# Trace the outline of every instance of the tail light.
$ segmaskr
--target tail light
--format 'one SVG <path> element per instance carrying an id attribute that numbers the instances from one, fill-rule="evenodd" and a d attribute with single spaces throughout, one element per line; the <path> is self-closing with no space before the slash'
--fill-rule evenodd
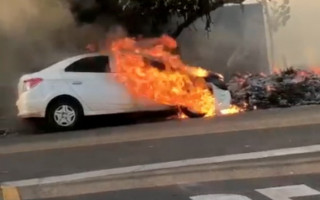
<path id="1" fill-rule="evenodd" d="M 29 90 L 35 87 L 40 84 L 43 80 L 42 78 L 33 78 L 25 80 L 24 81 L 24 90 Z"/>

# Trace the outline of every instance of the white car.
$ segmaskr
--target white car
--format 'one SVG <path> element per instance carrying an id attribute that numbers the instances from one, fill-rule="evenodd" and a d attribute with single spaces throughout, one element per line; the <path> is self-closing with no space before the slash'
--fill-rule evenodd
<path id="1" fill-rule="evenodd" d="M 18 86 L 18 92 L 19 96 L 16 104 L 19 112 L 18 116 L 22 118 L 45 118 L 50 126 L 57 129 L 71 129 L 78 123 L 83 116 L 98 115 L 117 113 L 123 113 L 143 111 L 152 111 L 170 109 L 170 107 L 165 105 L 160 105 L 148 100 L 133 98 L 122 84 L 117 81 L 114 76 L 114 67 L 111 56 L 104 55 L 96 54 L 86 54 L 68 58 L 50 66 L 45 69 L 35 73 L 25 75 L 20 78 Z M 230 104 L 230 95 L 229 91 L 220 89 L 213 85 L 213 90 L 223 98 L 220 103 L 215 106 L 220 106 L 220 109 L 227 108 Z"/>

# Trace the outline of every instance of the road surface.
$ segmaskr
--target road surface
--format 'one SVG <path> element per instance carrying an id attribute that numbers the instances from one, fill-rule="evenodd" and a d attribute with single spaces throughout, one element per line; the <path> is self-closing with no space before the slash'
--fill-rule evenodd
<path id="1" fill-rule="evenodd" d="M 291 176 L 275 177 L 252 179 L 205 182 L 201 182 L 189 184 L 179 184 L 162 187 L 158 187 L 138 189 L 101 193 L 76 196 L 59 198 L 52 198 L 49 200 L 105 200 L 109 199 L 116 200 L 134 200 L 138 199 L 143 200 L 210 200 L 290 200 L 320 200 L 320 174 L 314 174 L 312 175 L 305 175 Z M 279 193 L 274 194 L 275 190 Z"/>
<path id="2" fill-rule="evenodd" d="M 162 122 L 122 127 L 110 127 L 66 133 L 18 137 L 9 137 L 0 141 L 0 179 L 3 195 L 8 200 L 8 195 L 20 194 L 9 200 L 28 199 L 36 200 L 41 199 L 63 200 L 74 199 L 98 200 L 103 199 L 181 199 L 210 200 L 266 200 L 270 199 L 287 200 L 291 198 L 302 200 L 319 199 L 320 184 L 320 137 L 319 132 L 320 126 L 315 115 L 320 112 L 315 112 L 311 115 L 303 115 L 293 114 L 286 117 L 276 113 L 267 113 L 263 115 L 239 116 L 213 120 L 203 119 Z M 278 196 L 274 197 L 275 190 Z"/>
<path id="3" fill-rule="evenodd" d="M 192 159 L 244 154 L 254 152 L 265 152 L 270 150 L 287 149 L 316 145 L 320 143 L 320 136 L 318 130 L 320 130 L 320 125 L 310 125 L 304 126 L 258 130 L 210 134 L 159 139 L 90 146 L 47 150 L 15 153 L 1 155 L 0 176 L 1 182 L 9 182 L 36 178 L 51 177 L 90 172 L 108 169 L 115 169 L 129 166 L 146 165 L 156 163 L 164 163 Z M 223 181 L 205 183 L 203 184 L 197 180 L 186 185 L 172 185 L 167 187 L 153 188 L 104 193 L 99 192 L 81 197 L 77 196 L 70 199 L 125 199 L 137 199 L 130 197 L 135 196 L 144 199 L 148 199 L 154 192 L 159 193 L 159 197 L 165 197 L 177 195 L 181 200 L 198 193 L 192 193 L 180 188 L 188 188 L 188 185 L 195 185 L 198 189 L 206 194 L 209 192 L 214 193 L 234 193 L 236 188 L 237 195 L 251 191 L 250 195 L 256 195 L 253 189 L 258 181 L 259 185 L 256 189 L 263 187 L 279 186 L 279 184 L 272 185 L 271 182 L 278 183 L 287 180 L 277 177 L 274 179 L 261 179 L 261 185 L 259 179 L 249 179 L 241 184 L 238 180 L 226 182 L 225 191 L 217 190 L 224 185 Z M 316 151 L 305 154 L 289 155 L 280 158 L 285 160 L 290 158 L 292 160 L 304 158 L 310 158 L 316 161 L 320 160 L 320 153 Z M 307 184 L 308 186 L 317 188 L 318 184 L 314 185 L 320 177 L 317 175 L 311 176 L 307 175 L 313 178 L 300 184 Z M 289 181 L 285 184 L 291 185 L 298 182 Z M 304 174 L 316 173 L 312 171 L 305 171 Z M 298 178 L 292 177 L 292 180 L 301 180 Z M 240 184 L 238 189 L 233 186 Z M 211 187 L 216 185 L 220 187 Z"/>
<path id="4" fill-rule="evenodd" d="M 284 148 L 304 146 L 320 144 L 320 125 L 313 125 L 311 126 L 306 126 L 259 130 L 244 131 L 219 134 L 209 134 L 198 136 L 190 136 L 130 142 L 112 144 L 98 145 L 85 147 L 65 148 L 41 151 L 24 152 L 12 154 L 5 154 L 1 156 L 0 175 L 1 182 L 67 174 L 96 170 L 146 164 L 205 157 L 261 151 Z"/>

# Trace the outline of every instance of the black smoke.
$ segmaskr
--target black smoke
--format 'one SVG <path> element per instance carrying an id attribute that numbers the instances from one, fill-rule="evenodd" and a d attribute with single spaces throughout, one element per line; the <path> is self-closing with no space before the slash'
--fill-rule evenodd
<path id="1" fill-rule="evenodd" d="M 72 13 L 77 24 L 81 26 L 87 24 L 96 24 L 103 27 L 107 27 L 111 25 L 119 25 L 125 28 L 130 36 L 137 36 L 141 35 L 146 36 L 157 36 L 163 33 L 161 27 L 154 20 L 154 16 L 147 17 L 139 13 L 139 8 L 135 9 L 123 9 L 123 4 L 119 3 L 119 0 L 69 0 L 71 13 Z M 163 18 L 160 15 L 159 18 Z"/>
<path id="2" fill-rule="evenodd" d="M 84 24 L 80 26 L 75 20 L 73 13 L 71 11 L 71 6 L 69 0 L 56 0 L 52 1 L 34 0 L 0 0 L 0 72 L 0 89 L 1 93 L 0 104 L 0 129 L 2 123 L 1 119 L 9 116 L 14 117 L 17 112 L 15 107 L 15 103 L 17 96 L 17 84 L 19 79 L 23 74 L 32 73 L 47 67 L 51 64 L 71 56 L 86 52 L 85 48 L 88 43 L 105 38 L 108 27 L 104 27 L 93 24 Z"/>

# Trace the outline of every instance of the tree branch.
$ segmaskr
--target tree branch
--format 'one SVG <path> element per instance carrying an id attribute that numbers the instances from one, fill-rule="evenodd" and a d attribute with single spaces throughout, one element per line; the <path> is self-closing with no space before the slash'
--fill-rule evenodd
<path id="1" fill-rule="evenodd" d="M 216 3 L 211 7 L 211 8 L 208 13 L 198 13 L 194 14 L 189 17 L 182 23 L 178 25 L 175 31 L 171 34 L 170 35 L 175 38 L 176 38 L 180 35 L 183 30 L 189 26 L 195 21 L 199 18 L 205 15 L 210 15 L 210 12 L 224 5 L 223 1 L 221 1 Z"/>
<path id="2" fill-rule="evenodd" d="M 231 3 L 240 4 L 244 2 L 246 0 L 219 0 L 215 2 L 214 2 L 207 12 L 203 13 L 203 12 L 196 13 L 192 15 L 185 20 L 180 24 L 178 25 L 175 31 L 170 34 L 173 38 L 177 38 L 182 32 L 183 30 L 189 26 L 195 21 L 199 18 L 205 15 L 210 15 L 210 13 L 218 8 L 223 6 L 224 4 Z M 207 20 L 210 20 L 212 18 L 207 18 Z M 208 28 L 207 26 L 206 28 Z M 208 21 L 207 22 L 208 24 Z"/>
<path id="3" fill-rule="evenodd" d="M 178 25 L 175 31 L 170 34 L 172 36 L 170 37 L 176 38 L 180 35 L 182 31 L 190 25 L 197 19 L 198 19 L 199 16 L 198 15 L 194 15 L 190 17 L 182 23 Z"/>

